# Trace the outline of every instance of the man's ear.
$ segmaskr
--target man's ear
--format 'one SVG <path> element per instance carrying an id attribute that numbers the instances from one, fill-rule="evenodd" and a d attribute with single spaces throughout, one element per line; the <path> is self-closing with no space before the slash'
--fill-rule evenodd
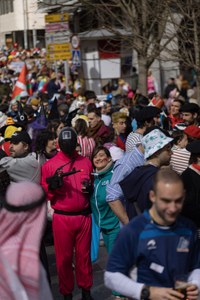
<path id="1" fill-rule="evenodd" d="M 24 150 L 26 150 L 27 151 L 29 147 L 29 145 L 25 143 L 24 144 Z"/>
<path id="2" fill-rule="evenodd" d="M 156 198 L 155 192 L 152 190 L 150 190 L 149 194 L 149 198 L 152 203 L 154 203 Z"/>
<path id="3" fill-rule="evenodd" d="M 198 115 L 197 113 L 194 113 L 193 116 L 194 119 L 197 119 Z"/>

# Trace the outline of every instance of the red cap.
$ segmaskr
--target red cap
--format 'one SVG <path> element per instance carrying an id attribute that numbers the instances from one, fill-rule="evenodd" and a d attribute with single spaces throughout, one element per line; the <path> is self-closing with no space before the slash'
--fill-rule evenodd
<path id="1" fill-rule="evenodd" d="M 194 125 L 191 125 L 185 128 L 187 129 L 184 130 L 184 134 L 185 132 L 188 136 L 198 139 L 200 139 L 200 129 L 199 127 Z"/>

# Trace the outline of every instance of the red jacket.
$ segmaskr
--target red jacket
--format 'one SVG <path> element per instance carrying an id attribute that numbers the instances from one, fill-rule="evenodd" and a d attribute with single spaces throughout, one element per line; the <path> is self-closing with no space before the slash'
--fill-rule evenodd
<path id="1" fill-rule="evenodd" d="M 81 156 L 76 153 L 74 154 L 75 160 L 71 162 L 71 158 L 66 155 L 61 151 L 52 158 L 43 164 L 42 169 L 42 175 L 41 184 L 45 190 L 47 195 L 47 199 L 51 201 L 51 205 L 53 209 L 62 210 L 68 212 L 78 212 L 89 207 L 89 193 L 82 193 L 82 182 L 86 179 L 91 180 L 92 164 L 89 159 Z M 73 167 L 77 170 L 82 170 L 82 171 L 69 176 L 63 178 L 64 183 L 63 186 L 55 190 L 51 191 L 48 190 L 48 185 L 46 182 L 46 178 L 53 175 L 57 168 L 67 163 L 67 165 L 63 167 L 63 172 L 72 171 Z"/>
<path id="2" fill-rule="evenodd" d="M 117 134 L 116 141 L 116 145 L 120 148 L 125 151 L 125 144 L 126 140 L 125 137 L 123 142 L 122 138 L 118 135 Z"/>

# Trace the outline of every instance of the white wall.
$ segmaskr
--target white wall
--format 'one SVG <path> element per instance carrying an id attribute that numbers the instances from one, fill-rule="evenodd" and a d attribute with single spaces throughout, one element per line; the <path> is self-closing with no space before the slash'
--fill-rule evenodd
<path id="1" fill-rule="evenodd" d="M 97 40 L 90 40 L 86 41 L 81 41 L 81 55 L 83 72 L 86 86 L 87 89 L 95 90 L 96 94 L 102 94 L 102 80 L 106 80 L 107 81 L 110 79 L 115 78 L 119 78 L 120 76 L 121 63 L 120 59 L 101 59 L 100 61 L 97 44 Z"/>
<path id="2" fill-rule="evenodd" d="M 0 18 L 0 44 L 4 44 L 4 38 L 5 34 L 15 31 L 22 30 L 24 30 L 24 0 L 15 0 L 14 3 L 14 12 L 5 15 L 1 15 Z M 45 24 L 44 17 L 45 14 L 37 13 L 37 0 L 26 0 L 27 2 L 27 14 L 28 28 L 26 28 L 30 30 L 35 29 L 44 29 Z"/>
<path id="3" fill-rule="evenodd" d="M 40 13 L 36 13 L 37 9 L 37 0 L 27 0 L 28 8 L 28 21 L 29 29 L 44 29 L 45 27 L 45 22 L 44 18 L 45 14 Z"/>

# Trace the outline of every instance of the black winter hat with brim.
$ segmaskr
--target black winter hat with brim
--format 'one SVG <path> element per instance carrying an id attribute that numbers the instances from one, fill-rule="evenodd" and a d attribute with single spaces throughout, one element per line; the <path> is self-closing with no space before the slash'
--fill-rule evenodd
<path id="1" fill-rule="evenodd" d="M 161 110 L 159 108 L 152 106 L 148 106 L 146 107 L 145 107 L 141 110 L 136 112 L 135 117 L 136 121 L 142 122 L 147 120 L 152 119 L 161 113 Z"/>
<path id="2" fill-rule="evenodd" d="M 10 142 L 10 143 L 17 144 L 21 142 L 23 142 L 29 145 L 30 145 L 32 141 L 29 135 L 26 131 L 16 131 L 16 133 L 15 131 L 11 137 Z"/>
<path id="3" fill-rule="evenodd" d="M 181 112 L 185 112 L 194 113 L 200 114 L 199 113 L 200 108 L 198 104 L 194 103 L 187 103 L 183 105 L 181 109 Z"/>

